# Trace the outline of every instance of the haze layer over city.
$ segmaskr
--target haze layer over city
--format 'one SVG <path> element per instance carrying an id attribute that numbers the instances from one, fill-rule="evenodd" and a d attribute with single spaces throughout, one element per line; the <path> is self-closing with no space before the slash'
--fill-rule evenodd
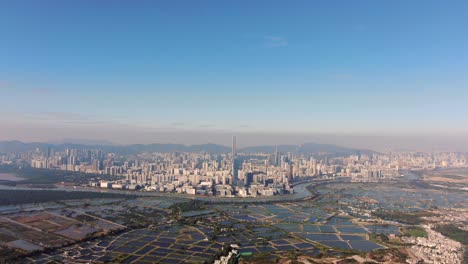
<path id="1" fill-rule="evenodd" d="M 468 65 L 467 2 L 461 1 L 118 1 L 0 0 L 0 263 L 436 263 L 466 263 L 468 259 L 468 102 Z"/>

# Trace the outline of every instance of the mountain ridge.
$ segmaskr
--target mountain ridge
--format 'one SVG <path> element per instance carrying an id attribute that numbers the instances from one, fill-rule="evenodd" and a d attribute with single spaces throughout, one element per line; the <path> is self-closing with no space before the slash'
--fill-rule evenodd
<path id="1" fill-rule="evenodd" d="M 96 144 L 90 145 L 86 144 L 68 143 L 55 144 L 51 143 L 37 142 L 5 141 L 0 141 L 0 152 L 21 152 L 37 148 L 41 149 L 52 148 L 63 151 L 68 148 L 85 149 L 99 148 L 107 152 L 112 152 L 127 155 L 135 154 L 143 152 L 197 152 L 220 153 L 227 153 L 231 152 L 231 147 L 223 145 L 211 143 L 189 145 L 170 143 L 137 144 L 121 145 L 104 145 Z M 338 154 L 349 155 L 359 153 L 366 154 L 379 153 L 373 150 L 343 147 L 331 144 L 313 143 L 305 143 L 297 145 L 290 144 L 278 145 L 268 145 L 254 146 L 239 148 L 237 152 L 252 153 L 274 153 L 278 147 L 279 152 L 289 152 L 305 154 L 312 154 L 316 153 L 327 154 Z"/>

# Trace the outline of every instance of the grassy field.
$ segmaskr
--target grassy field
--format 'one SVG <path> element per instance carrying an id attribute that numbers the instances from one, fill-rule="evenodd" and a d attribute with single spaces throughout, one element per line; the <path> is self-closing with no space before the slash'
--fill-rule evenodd
<path id="1" fill-rule="evenodd" d="M 431 213 L 422 211 L 418 212 L 401 212 L 393 211 L 395 212 L 387 211 L 382 211 L 378 212 L 374 212 L 373 215 L 383 219 L 388 220 L 396 221 L 402 223 L 414 225 L 418 225 L 424 222 L 424 220 L 420 218 L 426 216 L 431 216 L 432 214 Z"/>
<path id="2" fill-rule="evenodd" d="M 36 185 L 41 185 L 48 184 L 50 185 L 62 182 L 69 182 L 79 184 L 87 183 L 90 179 L 95 178 L 100 178 L 106 180 L 111 180 L 120 179 L 121 177 L 105 175 L 91 174 L 81 172 L 63 171 L 59 170 L 41 169 L 26 167 L 21 169 L 14 166 L 2 165 L 0 168 L 0 173 L 7 173 L 18 177 L 24 179 L 17 181 L 6 181 L 1 184 L 13 186 L 29 184 Z"/>
<path id="3" fill-rule="evenodd" d="M 10 205 L 32 203 L 39 203 L 55 201 L 66 200 L 86 199 L 99 198 L 122 198 L 124 197 L 135 198 L 136 196 L 115 193 L 81 192 L 75 192 L 44 190 L 0 190 L 0 205 Z"/>
<path id="4" fill-rule="evenodd" d="M 463 230 L 452 224 L 447 224 L 449 225 L 438 225 L 434 230 L 448 237 L 465 245 L 468 245 L 468 231 Z"/>
<path id="5" fill-rule="evenodd" d="M 418 226 L 414 226 L 414 227 L 403 228 L 402 231 L 403 234 L 408 236 L 417 237 L 427 237 L 428 235 L 424 228 Z"/>

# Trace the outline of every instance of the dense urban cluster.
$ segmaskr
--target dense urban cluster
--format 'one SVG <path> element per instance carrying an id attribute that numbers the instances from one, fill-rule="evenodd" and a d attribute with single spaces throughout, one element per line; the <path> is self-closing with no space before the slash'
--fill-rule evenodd
<path id="1" fill-rule="evenodd" d="M 443 264 L 460 263 L 463 259 L 463 245 L 456 241 L 451 240 L 436 232 L 431 229 L 431 226 L 424 226 L 425 229 L 428 235 L 427 237 L 403 237 L 404 242 L 412 244 L 411 248 L 413 253 L 416 257 L 414 261 L 409 261 L 409 263 L 420 263 L 421 259 L 425 263 L 438 263 Z"/>
<path id="2" fill-rule="evenodd" d="M 461 263 L 466 251 L 466 176 L 466 153 L 444 153 L 351 151 L 345 154 L 320 152 L 286 151 L 280 147 L 261 152 L 238 150 L 234 136 L 231 150 L 218 152 L 202 151 L 135 151 L 131 153 L 112 151 L 103 147 L 40 147 L 33 149 L 0 153 L 2 168 L 0 187 L 4 188 L 3 203 L 0 207 L 0 227 L 7 232 L 0 237 L 0 255 L 7 259 L 26 259 L 33 263 L 53 261 L 76 261 L 144 263 L 203 263 L 259 260 L 272 263 L 285 259 L 309 263 L 302 257 L 307 256 L 321 263 L 353 259 L 360 263 L 379 261 L 383 263 Z M 69 199 L 56 201 L 58 196 Z"/>
<path id="3" fill-rule="evenodd" d="M 10 153 L 1 156 L 1 163 L 27 162 L 31 167 L 117 176 L 122 176 L 121 180 L 112 181 L 97 179 L 88 183 L 89 187 L 183 193 L 190 194 L 231 197 L 235 196 L 244 197 L 271 196 L 281 194 L 294 193 L 293 182 L 307 179 L 312 176 L 339 177 L 346 177 L 354 182 L 376 182 L 390 180 L 400 175 L 399 171 L 403 169 L 430 169 L 440 167 L 462 167 L 466 165 L 466 156 L 459 153 L 381 153 L 363 154 L 359 152 L 345 157 L 335 157 L 321 153 L 322 155 L 286 152 L 280 152 L 277 147 L 275 153 L 237 153 L 235 136 L 233 137 L 232 152 L 215 154 L 202 152 L 142 153 L 135 155 L 123 155 L 115 153 L 106 153 L 99 149 L 75 149 L 55 150 L 51 147 L 20 153 Z"/>

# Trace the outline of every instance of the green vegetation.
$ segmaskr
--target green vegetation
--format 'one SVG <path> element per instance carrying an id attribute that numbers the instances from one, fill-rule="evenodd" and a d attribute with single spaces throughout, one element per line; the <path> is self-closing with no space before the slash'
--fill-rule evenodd
<path id="1" fill-rule="evenodd" d="M 191 200 L 186 202 L 175 204 L 169 207 L 171 209 L 174 211 L 175 210 L 182 212 L 192 211 L 195 210 L 199 210 L 204 208 L 204 202 L 197 200 Z"/>
<path id="2" fill-rule="evenodd" d="M 405 252 L 398 249 L 392 248 L 388 248 L 390 249 L 378 249 L 373 251 L 369 253 L 368 257 L 373 260 L 378 262 L 379 263 L 406 263 L 406 258 L 407 260 L 408 256 Z"/>
<path id="3" fill-rule="evenodd" d="M 77 184 L 83 184 L 88 183 L 90 179 L 101 178 L 99 179 L 110 180 L 120 179 L 120 177 L 107 175 L 92 174 L 81 172 L 77 172 L 57 170 L 45 169 L 40 169 L 28 167 L 18 168 L 14 166 L 8 165 L 0 165 L 0 173 L 9 173 L 17 175 L 19 177 L 23 178 L 25 179 L 20 181 L 14 182 L 1 182 L 5 185 L 15 186 L 19 184 L 31 184 L 35 185 L 44 184 L 54 184 L 62 182 L 71 182 Z"/>
<path id="4" fill-rule="evenodd" d="M 457 227 L 456 225 L 452 224 L 449 224 L 445 225 L 439 225 L 434 228 L 434 230 L 440 233 L 449 238 L 459 242 L 465 245 L 468 245 L 468 231 L 463 230 Z"/>
<path id="5" fill-rule="evenodd" d="M 86 192 L 71 191 L 71 192 L 64 191 L 42 190 L 0 190 L 0 205 L 10 205 L 30 203 L 39 203 L 55 201 L 66 200 L 86 199 L 101 198 L 135 198 L 138 196 L 124 194 L 112 193 Z"/>
<path id="6" fill-rule="evenodd" d="M 400 222 L 401 223 L 413 225 L 418 225 L 424 222 L 424 220 L 420 218 L 422 217 L 429 216 L 433 215 L 431 213 L 422 211 L 416 212 L 409 212 L 387 211 L 377 211 L 373 213 L 373 215 L 382 219 Z"/>
<path id="7" fill-rule="evenodd" d="M 133 229 L 147 227 L 151 225 L 157 225 L 160 219 L 163 215 L 163 212 L 155 209 L 140 210 L 136 210 L 132 208 L 128 208 L 125 212 L 120 213 L 118 218 L 114 219 L 112 217 L 108 217 L 108 220 L 114 221 L 114 222 L 120 219 L 123 219 L 124 223 L 128 228 Z"/>
<path id="8" fill-rule="evenodd" d="M 378 244 L 386 246 L 390 248 L 405 247 L 408 245 L 397 238 L 395 239 L 390 239 L 387 235 L 383 234 L 380 234 L 373 233 L 369 234 L 369 240 Z M 381 249 L 376 249 L 379 250 Z"/>
<path id="9" fill-rule="evenodd" d="M 241 255 L 241 259 L 247 260 L 246 261 L 248 262 L 260 264 L 265 264 L 276 263 L 277 261 L 277 257 L 274 256 L 269 253 L 263 252 L 262 253 L 258 253 L 252 256 L 251 256 Z M 243 257 L 245 256 L 245 259 Z"/>
<path id="10" fill-rule="evenodd" d="M 380 234 L 373 233 L 369 234 L 369 240 L 378 243 L 385 243 L 389 242 L 389 239 L 387 235 L 383 234 Z"/>
<path id="11" fill-rule="evenodd" d="M 298 252 L 295 250 L 288 250 L 286 254 L 289 259 L 293 260 L 297 260 L 298 256 Z"/>
<path id="12" fill-rule="evenodd" d="M 410 227 L 404 228 L 402 229 L 402 233 L 407 236 L 418 237 L 427 237 L 428 235 L 424 228 L 417 226 L 412 226 L 414 227 Z"/>

